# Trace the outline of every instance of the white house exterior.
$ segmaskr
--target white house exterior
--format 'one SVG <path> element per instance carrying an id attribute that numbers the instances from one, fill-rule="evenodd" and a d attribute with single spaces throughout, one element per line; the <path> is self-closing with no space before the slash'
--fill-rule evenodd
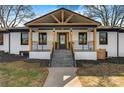
<path id="1" fill-rule="evenodd" d="M 59 9 L 41 17 L 33 20 L 25 24 L 26 26 L 27 27 L 10 28 L 3 30 L 1 30 L 0 34 L 0 51 L 9 52 L 7 53 L 22 55 L 23 52 L 29 52 L 29 58 L 42 59 L 50 59 L 53 48 L 56 49 L 71 49 L 73 48 L 75 56 L 75 59 L 80 60 L 97 60 L 97 50 L 101 48 L 106 49 L 107 55 L 107 57 L 124 57 L 124 30 L 120 28 L 102 27 L 101 27 L 99 23 L 95 21 L 66 9 Z M 100 33 L 106 33 L 106 44 L 100 44 Z M 23 42 L 28 42 L 28 44 L 22 44 L 23 40 L 25 41 Z M 61 43 L 65 43 L 65 45 L 63 44 L 59 44 Z M 83 41 L 83 43 L 79 43 Z M 63 21 L 62 23 L 60 22 Z M 81 40 L 79 39 L 82 38 Z"/>

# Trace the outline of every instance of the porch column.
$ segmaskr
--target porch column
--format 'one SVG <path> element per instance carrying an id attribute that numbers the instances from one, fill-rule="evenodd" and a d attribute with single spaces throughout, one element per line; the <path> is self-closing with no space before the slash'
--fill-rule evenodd
<path id="1" fill-rule="evenodd" d="M 72 30 L 71 28 L 70 35 L 70 51 L 72 48 Z"/>
<path id="2" fill-rule="evenodd" d="M 67 47 L 68 50 L 68 41 L 69 43 L 68 37 L 68 33 L 67 31 L 66 35 Z"/>
<path id="3" fill-rule="evenodd" d="M 96 27 L 93 32 L 93 48 L 94 52 L 96 49 L 96 33 L 97 35 L 96 31 Z"/>
<path id="4" fill-rule="evenodd" d="M 32 51 L 32 28 L 29 28 L 29 51 Z"/>
<path id="5" fill-rule="evenodd" d="M 53 28 L 53 47 L 55 50 L 55 28 Z"/>

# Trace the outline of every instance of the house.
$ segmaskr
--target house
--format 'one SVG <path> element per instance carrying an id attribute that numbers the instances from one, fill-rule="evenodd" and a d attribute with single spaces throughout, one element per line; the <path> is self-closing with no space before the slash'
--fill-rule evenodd
<path id="1" fill-rule="evenodd" d="M 62 8 L 57 10 L 56 10 L 45 15 L 30 21 L 25 24 L 25 27 L 10 28 L 6 29 L 1 29 L 0 32 L 0 51 L 8 52 L 11 54 L 18 54 L 23 55 L 27 53 L 29 53 L 29 58 L 44 59 L 49 60 L 53 57 L 51 56 L 55 49 L 56 50 L 65 49 L 70 50 L 74 54 L 75 60 L 80 60 L 85 59 L 96 60 L 97 58 L 97 52 L 96 50 L 101 48 L 106 49 L 107 58 L 108 57 L 124 57 L 124 41 L 123 43 L 124 37 L 124 29 L 115 27 L 108 27 L 100 26 L 102 25 L 98 22 L 87 17 L 74 12 L 67 9 Z"/>

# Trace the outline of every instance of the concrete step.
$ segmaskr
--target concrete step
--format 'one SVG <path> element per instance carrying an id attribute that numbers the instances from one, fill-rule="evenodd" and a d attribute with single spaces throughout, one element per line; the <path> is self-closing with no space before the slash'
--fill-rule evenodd
<path id="1" fill-rule="evenodd" d="M 55 67 L 65 67 L 63 66 L 68 67 L 73 67 L 73 61 L 72 54 L 70 50 L 55 50 L 53 54 L 52 62 L 52 66 Z"/>

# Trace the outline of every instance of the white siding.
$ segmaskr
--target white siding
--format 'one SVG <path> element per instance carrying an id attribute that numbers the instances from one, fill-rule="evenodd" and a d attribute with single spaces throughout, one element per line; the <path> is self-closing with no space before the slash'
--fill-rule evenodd
<path id="1" fill-rule="evenodd" d="M 42 49 L 43 46 L 43 49 L 51 49 L 52 46 L 52 40 L 53 40 L 53 37 L 52 37 L 52 31 L 51 30 L 44 30 L 44 31 L 41 31 L 41 32 L 46 32 L 47 33 L 47 45 L 44 45 L 42 46 L 42 45 L 39 45 L 39 34 L 37 32 L 33 33 L 33 42 L 37 42 L 38 45 L 38 48 L 39 50 Z M 33 45 L 33 49 L 37 49 L 37 46 L 36 45 Z M 39 31 L 40 32 L 40 31 Z"/>
<path id="2" fill-rule="evenodd" d="M 97 32 L 97 49 L 101 48 L 105 48 L 108 53 L 108 57 L 116 57 L 117 55 L 117 32 L 108 32 L 108 44 L 106 45 L 100 45 L 99 42 L 99 32 Z"/>
<path id="3" fill-rule="evenodd" d="M 75 50 L 75 60 L 97 60 L 97 53 L 95 52 L 86 52 L 80 51 L 82 52 L 76 52 Z"/>
<path id="4" fill-rule="evenodd" d="M 10 35 L 11 42 L 10 43 L 10 49 L 11 47 L 10 52 L 12 54 L 19 54 L 19 51 L 28 51 L 29 49 L 28 45 L 21 45 L 21 33 L 19 32 L 12 32 Z"/>
<path id="5" fill-rule="evenodd" d="M 105 48 L 106 49 L 108 53 L 108 57 L 116 57 L 117 55 L 117 32 L 108 32 L 108 44 L 106 45 L 100 45 L 99 42 L 99 32 L 97 32 L 97 49 L 101 48 Z M 11 32 L 10 35 L 11 36 L 10 39 L 11 40 L 10 45 L 10 49 L 11 47 L 10 52 L 12 54 L 19 54 L 19 51 L 27 51 L 29 50 L 29 46 L 27 45 L 21 45 L 21 32 Z M 40 32 L 47 32 L 47 45 L 44 45 L 44 49 L 50 49 L 52 44 L 53 39 L 53 35 L 52 30 L 43 30 Z M 83 30 L 72 30 L 73 34 L 73 37 L 72 38 L 74 42 L 74 48 L 77 49 L 81 49 L 82 47 L 82 46 L 78 44 L 79 38 L 78 39 L 78 34 L 79 32 L 83 32 Z M 120 56 L 124 57 L 124 33 L 119 33 L 119 56 Z M 9 35 L 8 33 L 4 33 L 4 44 L 2 45 L 0 45 L 0 50 L 2 50 L 6 52 L 9 52 Z M 33 34 L 33 41 L 37 41 L 38 44 L 38 33 L 36 32 L 34 33 Z M 88 34 L 88 41 L 93 41 L 93 34 L 94 33 L 90 32 Z M 56 32 L 69 32 L 70 34 L 70 30 L 56 30 Z M 38 48 L 41 49 L 42 47 L 42 45 L 38 45 Z M 57 40 L 57 33 L 56 35 L 56 42 Z"/>
<path id="6" fill-rule="evenodd" d="M 37 52 L 31 51 L 33 52 L 29 52 L 29 58 L 34 59 L 46 59 L 50 60 L 50 53 L 51 55 L 50 50 L 48 53 L 47 51 L 45 52 L 41 51 Z"/>
<path id="7" fill-rule="evenodd" d="M 119 33 L 119 55 L 120 57 L 124 57 L 124 33 Z"/>
<path id="8" fill-rule="evenodd" d="M 5 52 L 9 52 L 9 34 L 8 33 L 4 33 L 3 36 L 3 41 L 4 39 L 3 44 L 4 45 L 0 45 L 0 50 L 4 51 Z"/>
<path id="9" fill-rule="evenodd" d="M 78 37 L 79 33 L 79 32 L 83 32 L 84 30 L 74 30 L 73 33 L 72 37 L 74 42 L 74 49 L 82 49 L 82 45 L 79 45 L 79 35 Z M 93 33 L 92 32 L 88 32 L 87 35 L 87 41 L 93 41 Z M 84 48 L 86 48 L 88 47 L 84 45 Z M 85 31 L 86 31 L 87 30 L 85 30 Z"/>

